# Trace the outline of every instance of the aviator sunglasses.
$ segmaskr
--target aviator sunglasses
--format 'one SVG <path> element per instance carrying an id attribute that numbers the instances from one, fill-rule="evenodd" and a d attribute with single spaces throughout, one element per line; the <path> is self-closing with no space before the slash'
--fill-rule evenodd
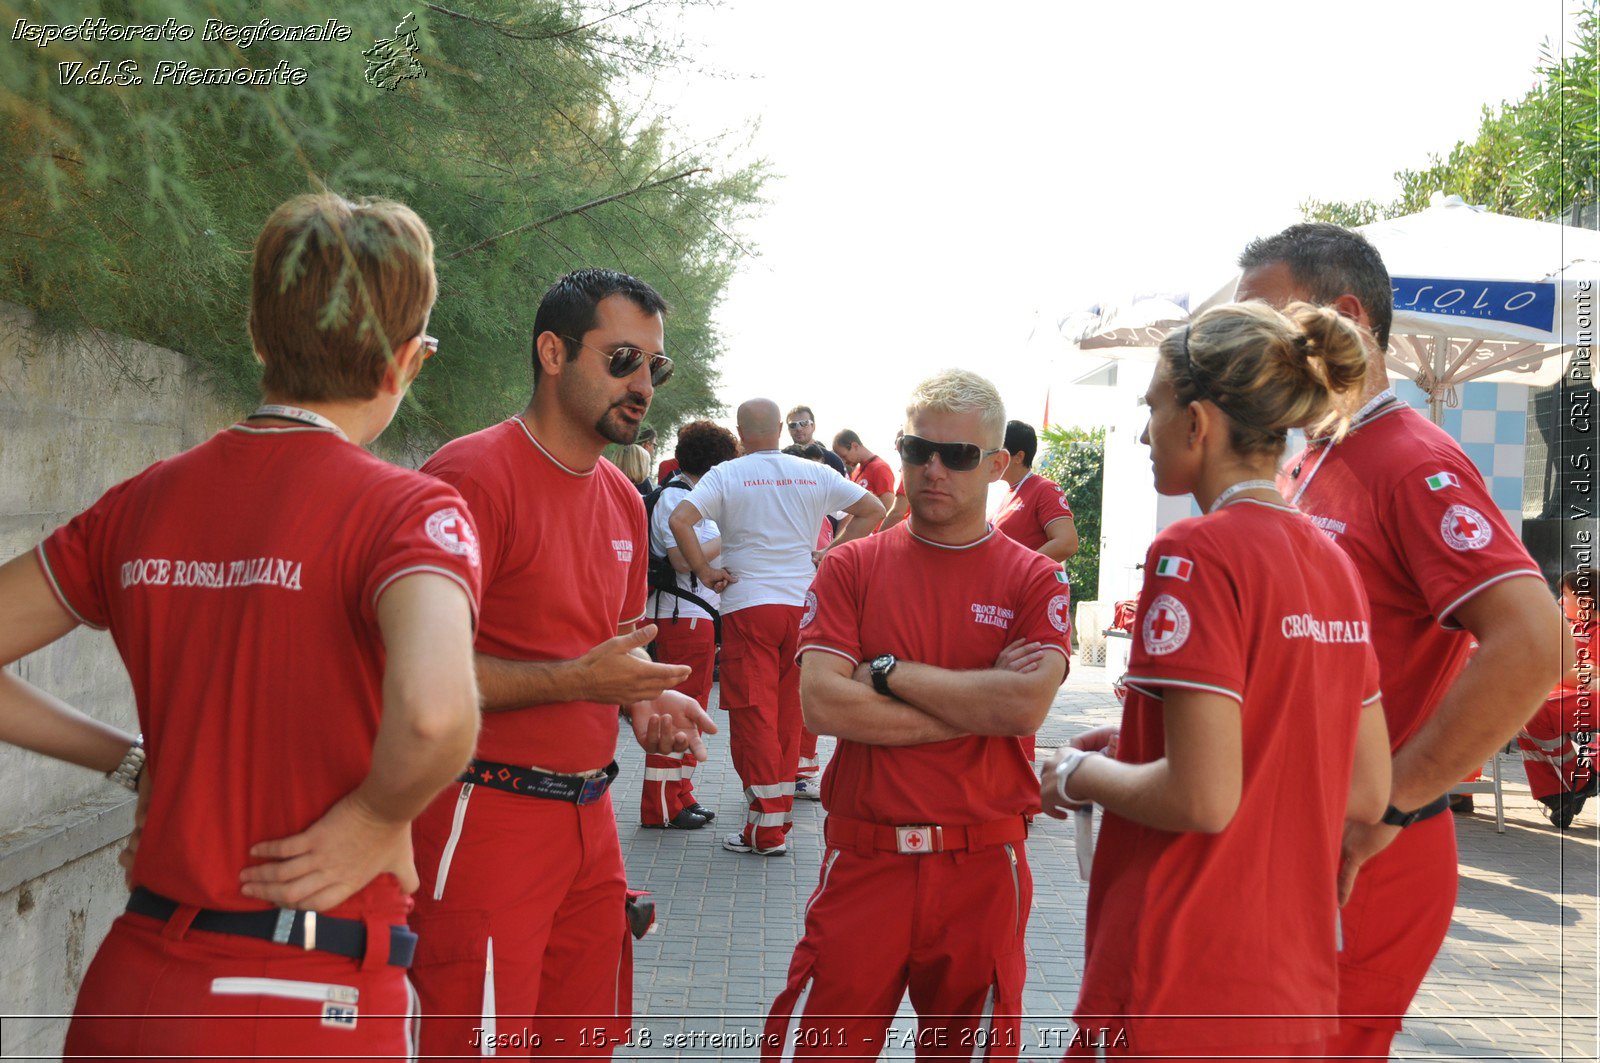
<path id="1" fill-rule="evenodd" d="M 589 349 L 609 358 L 609 372 L 614 378 L 623 379 L 633 375 L 648 359 L 652 385 L 658 387 L 664 384 L 672 375 L 674 368 L 672 359 L 663 354 L 651 354 L 634 346 L 620 346 L 609 352 L 599 349 L 570 336 L 563 336 L 562 338 L 583 348 Z"/>
<path id="2" fill-rule="evenodd" d="M 926 465 L 936 453 L 945 468 L 953 472 L 964 472 L 974 470 L 983 459 L 998 452 L 1000 448 L 985 450 L 975 443 L 963 442 L 938 443 L 910 434 L 902 436 L 897 446 L 898 453 L 904 463 L 916 466 Z"/>

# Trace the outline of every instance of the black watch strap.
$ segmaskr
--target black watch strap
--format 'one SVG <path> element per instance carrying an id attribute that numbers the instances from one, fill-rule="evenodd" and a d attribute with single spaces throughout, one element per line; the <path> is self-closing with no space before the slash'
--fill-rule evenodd
<path id="1" fill-rule="evenodd" d="M 874 659 L 869 667 L 873 689 L 879 694 L 886 697 L 893 697 L 888 682 L 888 676 L 898 662 L 893 656 L 886 655 Z M 887 656 L 887 664 L 880 666 L 880 662 L 884 661 Z"/>
<path id="2" fill-rule="evenodd" d="M 1380 822 L 1388 825 L 1405 828 L 1438 814 L 1448 808 L 1448 794 L 1413 811 L 1404 812 L 1389 804 Z"/>

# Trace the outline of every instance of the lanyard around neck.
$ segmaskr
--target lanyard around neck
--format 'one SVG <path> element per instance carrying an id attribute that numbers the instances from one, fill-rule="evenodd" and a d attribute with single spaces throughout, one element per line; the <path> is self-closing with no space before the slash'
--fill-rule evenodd
<path id="1" fill-rule="evenodd" d="M 1382 413 L 1386 412 L 1391 405 L 1399 401 L 1393 388 L 1387 388 L 1363 405 L 1352 420 L 1349 431 L 1353 432 Z M 1289 499 L 1290 505 L 1297 505 L 1334 446 L 1334 440 L 1322 440 L 1322 448 L 1317 461 L 1303 481 L 1299 482 L 1293 497 Z M 1309 456 L 1311 441 L 1306 452 L 1291 473 L 1291 479 L 1298 480 L 1301 470 Z"/>
<path id="2" fill-rule="evenodd" d="M 313 411 L 301 407 L 278 404 L 263 404 L 247 416 L 246 420 L 267 417 L 293 421 L 335 434 L 342 440 L 348 441 L 348 436 L 337 424 L 330 419 Z"/>

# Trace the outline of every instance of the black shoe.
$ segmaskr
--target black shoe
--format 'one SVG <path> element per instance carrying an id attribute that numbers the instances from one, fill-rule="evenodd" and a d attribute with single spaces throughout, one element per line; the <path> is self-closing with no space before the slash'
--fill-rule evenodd
<path id="1" fill-rule="evenodd" d="M 716 817 L 716 813 L 706 808 L 697 801 L 685 807 L 685 811 L 691 812 L 709 822 L 713 821 Z"/>
<path id="2" fill-rule="evenodd" d="M 1449 798 L 1449 807 L 1451 812 L 1458 814 L 1471 814 L 1474 810 L 1473 794 L 1451 794 Z"/>
<path id="3" fill-rule="evenodd" d="M 695 830 L 703 828 L 710 820 L 698 814 L 690 808 L 685 807 L 666 825 L 670 828 L 684 830 Z"/>

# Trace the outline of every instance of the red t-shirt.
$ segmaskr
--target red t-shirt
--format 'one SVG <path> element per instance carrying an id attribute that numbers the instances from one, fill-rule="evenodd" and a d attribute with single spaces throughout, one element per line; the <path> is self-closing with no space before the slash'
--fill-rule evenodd
<path id="1" fill-rule="evenodd" d="M 473 510 L 482 543 L 484 589 L 476 650 L 486 655 L 520 661 L 574 660 L 617 633 L 619 626 L 639 621 L 645 610 L 648 543 L 642 499 L 636 487 L 612 464 L 603 460 L 581 474 L 565 467 L 540 445 L 518 416 L 447 444 L 425 463 L 423 470 L 456 486 Z M 571 773 L 600 769 L 615 758 L 619 712 L 615 703 L 567 702 L 485 713 L 477 751 L 481 759 Z"/>
<path id="2" fill-rule="evenodd" d="M 1543 576 L 1491 499 L 1476 468 L 1449 435 L 1412 408 L 1396 402 L 1380 409 L 1336 445 L 1317 444 L 1288 463 L 1279 486 L 1355 563 L 1371 603 L 1391 746 L 1397 750 L 1435 709 L 1470 655 L 1471 637 L 1452 620 L 1455 609 L 1487 587 L 1508 578 Z"/>
<path id="3" fill-rule="evenodd" d="M 857 663 L 884 654 L 954 670 L 989 669 L 1005 646 L 1019 638 L 1041 641 L 1069 656 L 1070 592 L 1055 564 L 992 532 L 971 546 L 952 548 L 917 538 L 905 522 L 882 534 L 858 539 L 835 549 L 826 557 L 807 596 L 798 652 L 832 652 Z M 841 739 L 823 777 L 823 800 L 830 813 L 890 825 L 980 823 L 1039 811 L 1038 781 L 1019 738 L 970 736 L 909 747 L 879 747 Z"/>
<path id="4" fill-rule="evenodd" d="M 1165 756 L 1162 689 L 1180 687 L 1221 694 L 1241 703 L 1242 795 L 1231 824 L 1217 834 L 1160 831 L 1106 812 L 1095 852 L 1087 915 L 1085 971 L 1077 1015 L 1129 1017 L 1129 1043 L 1162 1053 L 1183 1046 L 1301 1042 L 1329 1034 L 1337 1027 L 1336 872 L 1361 707 L 1378 696 L 1378 667 L 1371 642 L 1367 603 L 1353 566 L 1302 516 L 1284 507 L 1240 500 L 1207 517 L 1182 520 L 1160 533 L 1147 554 L 1117 759 L 1130 763 L 1149 763 Z M 1242 1014 L 1274 1019 L 1142 1019 L 1138 1016 Z"/>
<path id="5" fill-rule="evenodd" d="M 134 867 L 134 882 L 179 902 L 216 909 L 257 910 L 271 906 L 242 896 L 238 879 L 252 845 L 302 832 L 365 778 L 382 710 L 383 650 L 375 602 L 396 579 L 418 572 L 440 573 L 460 583 L 475 603 L 479 584 L 477 545 L 462 497 L 440 482 L 385 462 L 328 432 L 310 428 L 265 428 L 240 424 L 125 481 L 41 544 L 37 554 L 62 605 L 81 623 L 110 630 L 131 678 L 153 786 L 148 819 Z M 353 896 L 336 913 L 368 912 L 402 920 L 409 903 L 386 874 Z"/>
<path id="6" fill-rule="evenodd" d="M 996 528 L 1030 550 L 1037 550 L 1048 541 L 1050 534 L 1047 530 L 1056 521 L 1072 519 L 1073 515 L 1065 495 L 1055 482 L 1030 472 L 1010 491 L 998 510 L 995 522 Z"/>
<path id="7" fill-rule="evenodd" d="M 677 472 L 680 467 L 679 463 L 675 457 L 669 457 L 662 460 L 659 465 L 658 470 L 657 485 L 664 484 L 669 480 L 673 473 Z"/>
<path id="8" fill-rule="evenodd" d="M 851 473 L 850 480 L 864 487 L 876 497 L 893 492 L 895 480 L 894 474 L 886 462 L 880 457 L 874 456 L 859 464 Z"/>

